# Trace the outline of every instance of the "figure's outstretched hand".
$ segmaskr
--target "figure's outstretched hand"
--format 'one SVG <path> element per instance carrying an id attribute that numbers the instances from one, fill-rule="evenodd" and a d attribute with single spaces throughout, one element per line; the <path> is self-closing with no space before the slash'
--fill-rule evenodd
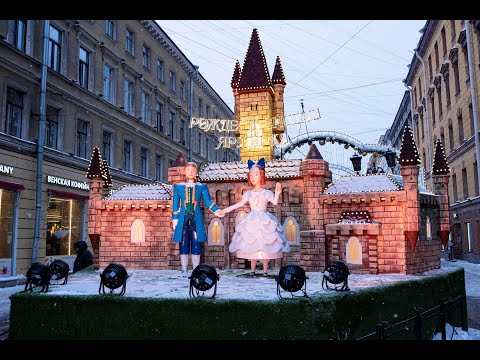
<path id="1" fill-rule="evenodd" d="M 275 192 L 281 192 L 282 188 L 281 184 L 278 182 L 277 181 L 275 188 Z"/>
<path id="2" fill-rule="evenodd" d="M 214 212 L 215 216 L 220 217 L 220 218 L 225 216 L 225 212 L 224 209 L 222 210 L 219 209 Z"/>

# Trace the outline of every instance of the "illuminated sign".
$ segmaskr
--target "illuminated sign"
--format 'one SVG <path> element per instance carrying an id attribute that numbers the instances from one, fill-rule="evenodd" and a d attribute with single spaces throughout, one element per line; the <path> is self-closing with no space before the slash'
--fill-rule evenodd
<path id="1" fill-rule="evenodd" d="M 85 182 L 82 182 L 63 178 L 47 175 L 47 183 L 49 183 L 67 187 L 85 190 L 89 190 L 89 184 Z"/>
<path id="2" fill-rule="evenodd" d="M 11 175 L 13 174 L 13 172 L 14 168 L 12 166 L 8 166 L 6 165 L 0 164 L 0 173 Z"/>

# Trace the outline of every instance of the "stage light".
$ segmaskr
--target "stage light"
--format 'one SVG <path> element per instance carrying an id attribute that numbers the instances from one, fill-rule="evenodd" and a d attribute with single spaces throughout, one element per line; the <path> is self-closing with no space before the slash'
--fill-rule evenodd
<path id="1" fill-rule="evenodd" d="M 337 291 L 346 291 L 350 290 L 348 286 L 348 275 L 350 275 L 350 272 L 346 264 L 339 260 L 337 260 L 330 262 L 323 271 L 322 288 L 333 289 Z M 334 286 L 330 288 L 329 283 L 333 284 Z"/>
<path id="2" fill-rule="evenodd" d="M 204 292 L 214 287 L 213 295 L 210 298 L 214 298 L 216 294 L 217 282 L 220 278 L 213 266 L 206 264 L 200 264 L 193 270 L 191 276 L 189 277 L 190 281 L 190 287 L 189 291 L 190 297 L 194 297 L 199 296 L 200 291 L 202 291 L 202 296 L 204 296 Z"/>
<path id="3" fill-rule="evenodd" d="M 110 294 L 113 294 L 115 289 L 122 287 L 121 291 L 118 295 L 123 296 L 126 290 L 126 282 L 128 278 L 127 272 L 124 266 L 120 264 L 113 263 L 108 265 L 100 275 L 101 279 L 99 290 L 100 295 L 103 292 L 105 295 L 105 287 L 110 288 Z"/>
<path id="4" fill-rule="evenodd" d="M 299 291 L 302 291 L 304 297 L 308 297 L 306 293 L 306 279 L 308 279 L 303 268 L 297 265 L 293 264 L 287 264 L 281 268 L 278 276 L 274 277 L 277 283 L 277 295 L 281 300 L 282 298 L 280 291 L 280 287 L 284 290 L 290 292 L 292 297 L 296 296 L 292 293 Z M 301 288 L 305 285 L 304 289 Z"/>
<path id="5" fill-rule="evenodd" d="M 51 280 L 55 280 L 58 281 L 62 279 L 64 279 L 63 283 L 60 285 L 64 285 L 67 284 L 68 280 L 69 271 L 70 269 L 68 263 L 60 259 L 57 259 L 50 263 L 49 267 L 51 274 Z"/>
<path id="6" fill-rule="evenodd" d="M 37 287 L 42 286 L 41 292 L 48 292 L 50 281 L 51 275 L 50 268 L 47 266 L 37 262 L 32 265 L 27 272 L 26 276 L 27 278 L 24 291 L 33 291 L 33 288 Z"/>

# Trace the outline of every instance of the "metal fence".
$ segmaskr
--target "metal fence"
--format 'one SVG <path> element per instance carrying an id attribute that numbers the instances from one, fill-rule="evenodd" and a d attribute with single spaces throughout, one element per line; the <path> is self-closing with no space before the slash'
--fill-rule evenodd
<path id="1" fill-rule="evenodd" d="M 448 320 L 452 320 L 456 312 L 459 315 L 462 328 L 466 328 L 464 311 L 465 295 L 460 295 L 447 301 L 443 300 L 436 306 L 424 311 L 420 308 L 415 309 L 415 315 L 405 320 L 390 325 L 385 321 L 378 323 L 375 331 L 359 338 L 356 340 L 385 340 L 396 335 L 403 334 L 403 338 L 414 338 L 421 341 L 426 335 L 424 330 L 426 321 L 438 321 L 434 329 L 441 332 L 441 340 L 447 340 L 446 327 Z M 450 339 L 452 339 L 456 329 L 454 327 Z"/>

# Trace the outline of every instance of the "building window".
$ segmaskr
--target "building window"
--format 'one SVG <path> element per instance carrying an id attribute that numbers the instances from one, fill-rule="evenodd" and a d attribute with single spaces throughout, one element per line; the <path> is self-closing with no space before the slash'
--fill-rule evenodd
<path id="1" fill-rule="evenodd" d="M 448 48 L 447 50 L 446 34 L 445 27 L 443 27 L 441 31 L 442 44 L 443 50 L 443 57 L 445 58 Z"/>
<path id="2" fill-rule="evenodd" d="M 0 188 L 0 229 L 3 229 L 0 232 L 0 278 L 10 276 L 13 274 L 12 270 L 13 244 L 14 230 L 13 225 L 14 221 L 15 201 L 16 193 L 17 192 Z"/>
<path id="3" fill-rule="evenodd" d="M 48 204 L 47 217 L 46 256 L 61 255 L 75 255 L 74 243 L 82 239 L 84 217 L 84 201 L 80 200 L 63 198 L 51 197 Z"/>
<path id="4" fill-rule="evenodd" d="M 443 127 L 441 127 L 440 132 L 440 140 L 444 148 L 445 148 L 446 144 L 445 146 L 445 136 Z"/>
<path id="5" fill-rule="evenodd" d="M 180 141 L 182 145 L 185 145 L 186 142 L 185 137 L 185 120 L 181 120 L 180 135 Z"/>
<path id="6" fill-rule="evenodd" d="M 458 192 L 457 183 L 456 174 L 453 174 L 452 176 L 452 180 L 453 198 L 454 202 L 458 201 Z"/>
<path id="7" fill-rule="evenodd" d="M 450 20 L 450 26 L 451 36 L 452 42 L 456 42 L 456 33 L 455 24 L 455 20 Z"/>
<path id="8" fill-rule="evenodd" d="M 134 83 L 127 80 L 125 80 L 124 83 L 124 111 L 133 116 L 134 114 Z"/>
<path id="9" fill-rule="evenodd" d="M 102 159 L 107 161 L 108 166 L 112 166 L 111 158 L 111 154 L 112 148 L 111 149 L 112 137 L 112 133 L 105 131 L 103 131 L 102 142 Z"/>
<path id="10" fill-rule="evenodd" d="M 474 125 L 474 121 L 473 110 L 472 103 L 470 103 L 468 108 L 469 110 L 470 128 L 470 135 L 473 136 L 475 135 Z"/>
<path id="11" fill-rule="evenodd" d="M 454 74 L 454 79 L 455 95 L 457 95 L 460 91 L 460 81 L 459 76 L 458 63 L 452 63 L 452 67 Z"/>
<path id="12" fill-rule="evenodd" d="M 431 226 L 432 226 L 430 217 L 428 214 L 426 217 L 426 239 L 428 240 L 432 240 L 432 231 Z"/>
<path id="13" fill-rule="evenodd" d="M 23 114 L 24 108 L 24 99 L 25 93 L 19 91 L 13 88 L 9 87 L 7 89 L 6 118 L 5 129 L 5 133 L 20 138 L 22 133 Z"/>
<path id="14" fill-rule="evenodd" d="M 59 110 L 49 106 L 47 106 L 46 114 L 45 131 L 45 146 L 50 148 L 57 149 L 58 143 L 58 130 Z"/>
<path id="15" fill-rule="evenodd" d="M 199 130 L 198 135 L 198 154 L 201 155 L 202 155 L 203 151 L 202 150 L 202 134 Z"/>
<path id="16" fill-rule="evenodd" d="M 432 93 L 432 96 L 430 98 L 431 105 L 432 121 L 432 126 L 435 127 L 436 120 L 435 113 L 435 104 L 434 93 Z"/>
<path id="17" fill-rule="evenodd" d="M 222 195 L 222 190 L 217 190 L 216 193 L 215 201 L 218 207 L 219 206 L 223 206 Z"/>
<path id="18" fill-rule="evenodd" d="M 467 170 L 468 169 L 464 168 L 462 170 L 462 178 L 463 196 L 463 200 L 467 199 L 469 196 L 468 185 Z"/>
<path id="19" fill-rule="evenodd" d="M 125 140 L 124 139 L 123 154 L 123 170 L 127 172 L 131 172 L 131 141 Z"/>
<path id="20" fill-rule="evenodd" d="M 199 117 L 202 117 L 203 115 L 203 100 L 200 98 L 199 97 L 198 104 L 198 113 Z"/>
<path id="21" fill-rule="evenodd" d="M 163 109 L 163 104 L 157 102 L 156 109 L 156 129 L 161 132 L 164 132 L 162 119 Z"/>
<path id="22" fill-rule="evenodd" d="M 136 218 L 133 222 L 131 226 L 131 242 L 134 243 L 141 243 L 145 242 L 145 227 L 144 222 L 140 219 Z"/>
<path id="23" fill-rule="evenodd" d="M 435 62 L 436 66 L 436 70 L 438 70 L 439 66 L 439 58 L 438 43 L 436 42 L 434 46 Z"/>
<path id="24" fill-rule="evenodd" d="M 471 223 L 469 222 L 466 223 L 467 228 L 467 232 L 468 248 L 468 252 L 472 252 L 472 236 Z"/>
<path id="25" fill-rule="evenodd" d="M 450 152 L 452 152 L 454 148 L 454 138 L 453 125 L 451 124 L 449 124 L 448 129 L 449 134 L 449 138 Z"/>
<path id="26" fill-rule="evenodd" d="M 206 140 L 206 157 L 208 158 L 210 155 L 210 139 L 207 135 L 205 136 Z"/>
<path id="27" fill-rule="evenodd" d="M 103 73 L 103 96 L 105 100 L 111 103 L 113 103 L 113 77 L 114 69 L 106 64 L 104 64 Z"/>
<path id="28" fill-rule="evenodd" d="M 128 29 L 126 29 L 126 52 L 127 52 L 133 56 L 134 56 L 134 33 Z"/>
<path id="29" fill-rule="evenodd" d="M 206 117 L 207 119 L 210 118 L 210 106 L 208 105 L 206 105 Z"/>
<path id="30" fill-rule="evenodd" d="M 87 150 L 88 128 L 88 123 L 85 121 L 78 119 L 77 122 L 77 150 L 76 155 L 82 158 L 87 158 Z"/>
<path id="31" fill-rule="evenodd" d="M 299 225 L 297 221 L 294 217 L 290 216 L 288 216 L 285 220 L 283 224 L 283 227 L 286 235 L 287 241 L 290 244 L 295 245 L 299 245 L 300 243 L 300 236 Z"/>
<path id="32" fill-rule="evenodd" d="M 160 81 L 164 82 L 164 64 L 163 60 L 157 59 L 157 77 Z"/>
<path id="33" fill-rule="evenodd" d="M 174 130 L 175 114 L 174 112 L 170 112 L 169 115 L 170 119 L 169 120 L 170 130 L 169 135 L 173 140 L 174 138 Z"/>
<path id="34" fill-rule="evenodd" d="M 180 81 L 180 98 L 185 101 L 186 99 L 186 94 L 185 83 L 184 81 Z"/>
<path id="35" fill-rule="evenodd" d="M 169 159 L 169 168 L 172 167 L 173 167 L 175 160 L 173 159 Z"/>
<path id="36" fill-rule="evenodd" d="M 13 37 L 12 41 L 8 41 L 11 43 L 19 50 L 23 52 L 26 52 L 27 35 L 27 20 L 12 20 L 13 22 L 13 26 L 12 33 Z"/>
<path id="37" fill-rule="evenodd" d="M 48 48 L 48 66 L 55 71 L 60 72 L 61 52 L 61 31 L 54 26 L 50 25 L 49 41 Z"/>
<path id="38" fill-rule="evenodd" d="M 142 63 L 145 68 L 150 69 L 150 59 L 151 49 L 148 47 L 144 45 L 143 48 L 143 59 Z"/>
<path id="39" fill-rule="evenodd" d="M 430 82 L 432 82 L 433 78 L 433 74 L 432 63 L 431 54 L 428 58 L 429 75 Z"/>
<path id="40" fill-rule="evenodd" d="M 155 172 L 155 180 L 161 182 L 163 181 L 163 166 L 162 155 L 156 155 Z"/>
<path id="41" fill-rule="evenodd" d="M 439 85 L 437 89 L 438 103 L 438 107 L 439 121 L 440 121 L 443 114 L 443 108 L 441 92 L 441 85 L 439 82 Z"/>
<path id="42" fill-rule="evenodd" d="M 169 72 L 170 84 L 170 89 L 174 92 L 176 92 L 176 73 L 172 71 Z"/>
<path id="43" fill-rule="evenodd" d="M 83 87 L 88 89 L 89 67 L 89 59 L 90 55 L 88 51 L 81 47 L 79 49 L 79 84 Z"/>
<path id="44" fill-rule="evenodd" d="M 141 150 L 141 176 L 146 177 L 148 177 L 148 151 L 147 149 L 142 147 Z"/>
<path id="45" fill-rule="evenodd" d="M 150 100 L 150 96 L 144 92 L 142 90 L 141 99 L 141 119 L 143 122 L 148 124 L 150 120 L 150 105 L 149 107 Z"/>
<path id="46" fill-rule="evenodd" d="M 111 39 L 115 40 L 115 20 L 106 20 L 106 33 Z"/>
<path id="47" fill-rule="evenodd" d="M 356 237 L 350 237 L 346 245 L 346 263 L 349 264 L 362 264 L 362 247 L 360 242 L 358 238 Z"/>
<path id="48" fill-rule="evenodd" d="M 459 140 L 459 145 L 460 143 L 461 145 L 465 138 L 464 134 L 463 119 L 462 115 L 460 113 L 457 119 L 458 121 Z"/>
<path id="49" fill-rule="evenodd" d="M 449 73 L 446 73 L 444 77 L 445 86 L 446 98 L 446 105 L 448 109 L 449 107 L 451 102 L 450 95 L 450 90 L 449 77 Z"/>

